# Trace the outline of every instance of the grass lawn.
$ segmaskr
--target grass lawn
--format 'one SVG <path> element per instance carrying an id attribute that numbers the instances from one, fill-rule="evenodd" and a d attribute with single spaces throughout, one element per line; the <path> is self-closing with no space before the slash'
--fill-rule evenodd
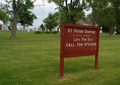
<path id="1" fill-rule="evenodd" d="M 98 69 L 96 72 L 94 69 L 94 56 L 79 57 L 69 58 L 65 58 L 64 69 L 64 79 L 60 80 L 59 77 L 60 49 L 60 35 L 58 34 L 35 34 L 32 32 L 17 32 L 17 40 L 11 40 L 9 39 L 11 34 L 10 32 L 2 31 L 0 31 L 0 85 L 120 85 L 120 35 L 115 35 L 111 37 L 108 36 L 108 34 L 102 34 L 100 35 L 99 56 L 98 65 Z"/>

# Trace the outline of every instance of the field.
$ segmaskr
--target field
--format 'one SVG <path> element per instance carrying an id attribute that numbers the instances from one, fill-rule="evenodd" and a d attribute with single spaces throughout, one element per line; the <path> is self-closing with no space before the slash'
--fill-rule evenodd
<path id="1" fill-rule="evenodd" d="M 2 31 L 0 31 L 0 85 L 120 85 L 120 35 L 115 35 L 111 37 L 108 36 L 108 34 L 101 34 L 100 37 L 99 53 L 98 66 L 98 70 L 94 70 L 94 56 L 67 58 L 65 59 L 64 68 L 64 77 L 63 79 L 59 79 L 59 75 L 60 45 L 60 35 L 58 34 L 35 34 L 32 32 L 17 32 L 17 40 L 11 40 L 9 39 L 11 34 L 10 32 Z"/>

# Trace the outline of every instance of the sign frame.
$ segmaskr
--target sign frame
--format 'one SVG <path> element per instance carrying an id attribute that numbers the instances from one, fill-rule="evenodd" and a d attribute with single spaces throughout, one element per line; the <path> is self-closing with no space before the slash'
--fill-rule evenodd
<path id="1" fill-rule="evenodd" d="M 94 68 L 97 70 L 98 63 L 98 59 L 99 45 L 99 41 L 100 27 L 96 26 L 91 26 L 77 25 L 73 24 L 61 23 L 61 27 L 60 32 L 61 32 L 60 37 L 60 76 L 59 74 L 60 78 L 63 78 L 64 64 L 64 58 L 77 57 L 88 56 L 95 55 L 95 64 Z M 82 31 L 76 34 L 80 34 L 81 36 L 85 34 L 86 33 L 81 33 L 85 30 L 90 30 L 96 33 L 94 35 L 90 34 L 89 35 L 94 37 L 92 39 L 96 38 L 95 39 L 94 43 L 95 42 L 96 42 L 95 46 L 92 46 L 96 49 L 92 51 L 94 52 L 91 51 L 91 52 L 86 51 L 89 52 L 87 54 L 85 50 L 84 52 L 83 50 L 83 53 L 77 53 L 77 54 L 74 52 L 71 54 L 69 54 L 69 48 L 71 48 L 74 50 L 76 47 L 74 47 L 72 48 L 72 45 L 67 49 L 65 45 L 66 45 L 65 42 L 66 44 L 65 40 L 66 42 L 66 35 L 67 37 L 71 34 L 72 36 L 74 34 L 75 36 L 75 33 L 73 33 L 74 28 L 75 29 L 79 29 Z M 85 49 L 86 49 L 89 47 L 87 46 L 81 46 Z M 71 33 L 67 33 L 66 29 L 67 31 L 68 29 L 72 29 L 68 32 L 72 32 Z M 74 44 L 73 42 L 73 46 L 76 46 Z M 80 50 L 80 49 L 78 46 L 77 48 Z M 97 35 L 96 36 L 96 37 L 93 36 Z M 84 45 L 87 43 L 83 44 Z M 91 49 L 90 46 L 89 48 Z M 80 40 L 79 42 L 81 42 Z M 78 39 L 79 41 L 79 38 Z M 69 42 L 69 39 L 68 40 Z M 71 43 L 71 40 L 70 41 Z"/>

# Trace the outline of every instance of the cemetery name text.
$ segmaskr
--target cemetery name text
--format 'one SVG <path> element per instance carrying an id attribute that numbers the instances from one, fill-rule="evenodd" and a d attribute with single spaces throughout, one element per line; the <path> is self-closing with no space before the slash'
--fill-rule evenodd
<path id="1" fill-rule="evenodd" d="M 92 30 L 88 30 L 84 29 L 86 30 L 83 30 L 79 29 L 81 30 L 77 29 L 68 29 L 67 31 L 68 33 L 72 33 L 73 35 L 72 36 L 73 42 L 68 42 L 66 43 L 66 47 L 78 47 L 82 46 L 80 47 L 85 46 L 85 47 L 88 46 L 96 46 L 97 45 L 95 39 L 94 41 L 94 37 L 91 37 L 91 34 L 94 35 L 96 34 L 96 31 Z"/>

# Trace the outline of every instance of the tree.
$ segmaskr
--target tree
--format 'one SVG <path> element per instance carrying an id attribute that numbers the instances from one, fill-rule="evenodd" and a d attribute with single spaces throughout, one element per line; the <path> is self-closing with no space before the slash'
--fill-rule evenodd
<path id="1" fill-rule="evenodd" d="M 75 23 L 80 19 L 81 19 L 82 16 L 80 15 L 83 15 L 83 9 L 87 8 L 86 7 L 85 0 L 80 1 L 82 0 L 48 0 L 49 2 L 53 2 L 57 5 L 61 16 L 60 15 L 60 20 L 61 18 L 62 22 L 69 23 L 77 24 Z"/>
<path id="2" fill-rule="evenodd" d="M 21 23 L 24 26 L 24 31 L 25 31 L 25 25 L 29 26 L 28 25 L 31 25 L 31 27 L 34 19 L 37 19 L 36 15 L 34 15 L 29 9 L 32 9 L 34 6 L 33 3 L 30 2 L 30 0 L 27 0 L 25 3 L 25 4 L 30 4 L 29 6 L 25 6 L 19 9 L 19 11 L 18 11 L 18 22 Z M 30 3 L 31 3 L 31 4 Z"/>
<path id="3" fill-rule="evenodd" d="M 108 29 L 109 33 L 109 36 L 112 36 L 114 29 L 114 28 L 116 24 L 115 13 L 113 8 L 113 4 L 112 3 L 108 3 L 107 7 L 104 9 L 102 11 L 99 17 L 98 22 L 99 25 L 104 26 L 110 29 Z"/>
<path id="4" fill-rule="evenodd" d="M 89 21 L 93 21 L 92 13 L 91 13 L 89 14 L 88 14 L 86 18 L 88 22 Z"/>
<path id="5" fill-rule="evenodd" d="M 0 10 L 0 20 L 2 20 L 4 24 L 8 22 L 9 16 L 8 17 L 7 13 L 3 12 L 5 11 Z"/>
<path id="6" fill-rule="evenodd" d="M 41 27 L 43 31 L 45 31 L 45 27 L 42 23 L 40 26 L 40 29 Z"/>
<path id="7" fill-rule="evenodd" d="M 92 12 L 89 16 L 88 14 L 89 20 L 91 18 L 93 22 L 93 26 L 95 26 L 96 22 L 99 26 L 102 26 L 107 28 L 106 31 L 108 28 L 109 34 L 109 36 L 112 36 L 114 29 L 115 26 L 117 22 L 116 23 L 117 19 L 119 22 L 119 18 L 117 18 L 117 14 L 119 16 L 118 14 L 120 13 L 116 13 L 119 11 L 115 11 L 115 7 L 117 10 L 117 6 L 119 9 L 120 4 L 118 7 L 118 2 L 120 2 L 120 1 L 117 2 L 117 0 L 86 0 L 89 2 L 89 6 L 92 8 Z M 115 3 L 117 3 L 117 4 L 116 6 Z"/>
<path id="8" fill-rule="evenodd" d="M 53 29 L 57 26 L 58 26 L 58 21 L 57 23 L 56 16 L 54 14 L 50 13 L 49 13 L 48 17 L 43 20 L 43 22 L 44 22 L 46 27 L 51 31 Z"/>
<path id="9" fill-rule="evenodd" d="M 28 6 L 34 3 L 36 0 L 3 0 L 8 4 L 6 5 L 5 6 L 3 9 L 6 7 L 7 12 L 9 10 L 11 10 L 9 8 L 11 3 L 12 7 L 12 17 L 11 15 L 12 19 L 12 30 L 10 39 L 16 39 L 16 34 L 17 24 L 18 12 L 20 9 L 21 8 L 25 6 Z M 29 4 L 24 3 L 27 1 L 31 1 L 30 2 Z"/>
<path id="10" fill-rule="evenodd" d="M 95 26 L 97 22 L 99 16 L 102 11 L 102 10 L 106 5 L 108 1 L 109 0 L 87 0 L 88 3 L 90 8 L 92 8 L 92 13 L 93 14 L 89 15 L 90 17 L 92 15 L 92 19 L 91 17 L 93 24 L 91 25 Z"/>
<path id="11" fill-rule="evenodd" d="M 112 4 L 113 2 L 113 7 L 115 12 L 115 16 L 116 22 L 117 32 L 120 33 L 120 0 L 110 0 L 111 2 Z"/>

